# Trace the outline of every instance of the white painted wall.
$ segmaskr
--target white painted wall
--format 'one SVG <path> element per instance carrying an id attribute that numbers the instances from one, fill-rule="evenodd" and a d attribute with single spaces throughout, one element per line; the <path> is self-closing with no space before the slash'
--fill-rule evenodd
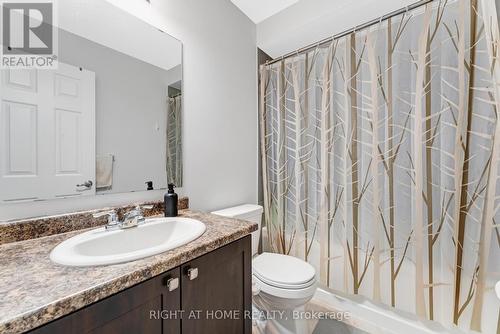
<path id="1" fill-rule="evenodd" d="M 76 199 L 72 198 L 56 199 L 45 201 L 39 201 L 23 203 L 16 203 L 4 205 L 0 205 L 0 223 L 21 218 L 29 218 L 64 214 L 116 206 L 152 201 L 156 201 L 163 198 L 164 190 L 155 190 L 151 191 L 132 192 L 109 195 L 99 195 Z"/>
<path id="2" fill-rule="evenodd" d="M 417 0 L 302 0 L 283 11 L 257 24 L 257 46 L 274 58 L 278 57 L 310 44 L 314 43 L 343 31 L 414 3 Z"/>
<path id="3" fill-rule="evenodd" d="M 242 203 L 255 203 L 257 199 L 257 164 L 258 160 L 257 115 L 256 26 L 228 0 L 151 0 L 151 6 L 145 0 L 107 0 L 114 4 L 178 38 L 183 42 L 183 64 L 184 70 L 183 85 L 184 107 L 184 181 L 183 194 L 189 196 L 191 209 L 208 211 Z"/>

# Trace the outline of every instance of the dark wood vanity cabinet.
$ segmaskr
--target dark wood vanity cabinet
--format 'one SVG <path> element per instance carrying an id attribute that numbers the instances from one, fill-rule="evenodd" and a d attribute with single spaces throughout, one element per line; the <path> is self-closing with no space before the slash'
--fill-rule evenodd
<path id="1" fill-rule="evenodd" d="M 105 334 L 126 333 L 180 333 L 180 320 L 172 319 L 155 319 L 150 315 L 150 311 L 175 310 L 180 310 L 181 293 L 179 288 L 170 292 L 166 284 L 171 279 L 180 279 L 180 269 L 177 268 L 141 283 L 86 307 L 32 331 L 37 334 L 80 333 Z"/>
<path id="2" fill-rule="evenodd" d="M 192 334 L 251 333 L 251 243 L 251 237 L 248 236 L 195 259 L 181 266 L 104 299 L 29 332 L 35 334 L 48 334 L 69 333 L 116 334 L 120 333 L 133 334 L 175 334 L 179 333 Z"/>
<path id="3" fill-rule="evenodd" d="M 251 311 L 251 301 L 252 297 L 251 290 L 251 238 L 247 237 L 227 246 L 198 258 L 182 266 L 181 271 L 183 275 L 181 292 L 182 296 L 181 305 L 186 314 L 182 321 L 182 333 L 215 333 L 219 334 L 232 333 L 251 333 L 251 319 L 249 315 Z M 189 274 L 195 267 L 199 275 L 193 279 L 189 279 Z M 186 315 L 199 313 L 199 317 L 190 318 Z"/>

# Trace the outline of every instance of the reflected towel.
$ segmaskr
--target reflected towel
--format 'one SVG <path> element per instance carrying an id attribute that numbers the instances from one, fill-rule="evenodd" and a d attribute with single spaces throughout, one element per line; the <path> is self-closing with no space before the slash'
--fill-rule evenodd
<path id="1" fill-rule="evenodd" d="M 108 188 L 112 188 L 113 176 L 113 166 L 114 156 L 111 154 L 101 155 L 96 157 L 96 189 Z"/>

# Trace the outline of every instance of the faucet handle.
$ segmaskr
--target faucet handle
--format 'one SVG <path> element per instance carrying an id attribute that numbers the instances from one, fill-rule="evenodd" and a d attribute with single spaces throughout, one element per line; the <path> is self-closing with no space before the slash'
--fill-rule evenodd
<path id="1" fill-rule="evenodd" d="M 108 223 L 112 224 L 117 222 L 117 212 L 114 210 L 107 210 L 109 211 L 105 211 L 94 213 L 93 216 L 95 218 L 99 218 L 107 215 L 108 217 Z"/>
<path id="2" fill-rule="evenodd" d="M 154 205 L 136 205 L 136 210 L 150 210 L 154 208 Z"/>
<path id="3" fill-rule="evenodd" d="M 141 218 L 144 219 L 143 215 L 144 215 L 143 211 L 145 210 L 149 210 L 153 209 L 154 206 L 152 205 L 136 205 L 135 209 L 132 211 L 135 211 L 135 214 L 138 214 L 143 217 Z"/>
<path id="4" fill-rule="evenodd" d="M 116 211 L 114 210 L 109 210 L 107 211 L 103 211 L 95 213 L 93 215 L 94 218 L 100 218 L 100 217 L 108 215 L 109 216 L 116 215 Z"/>

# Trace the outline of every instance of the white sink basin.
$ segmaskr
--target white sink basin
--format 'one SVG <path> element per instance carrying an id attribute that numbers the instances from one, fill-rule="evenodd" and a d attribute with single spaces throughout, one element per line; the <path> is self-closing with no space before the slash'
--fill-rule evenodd
<path id="1" fill-rule="evenodd" d="M 82 233 L 62 242 L 51 251 L 50 258 L 54 263 L 70 266 L 84 266 L 107 265 L 131 261 L 161 253 L 186 244 L 200 237 L 206 231 L 206 226 L 200 221 L 188 218 L 159 218 L 147 219 L 145 223 L 137 227 L 107 231 L 104 227 Z"/>

